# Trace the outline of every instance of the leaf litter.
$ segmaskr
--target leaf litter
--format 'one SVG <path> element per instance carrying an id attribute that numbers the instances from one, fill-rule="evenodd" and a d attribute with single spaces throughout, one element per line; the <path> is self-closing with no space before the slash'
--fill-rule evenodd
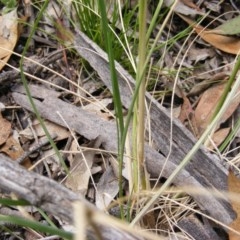
<path id="1" fill-rule="evenodd" d="M 101 143 L 101 137 L 91 141 L 86 147 L 93 148 L 93 149 L 83 151 L 79 149 L 79 145 L 74 141 L 73 142 L 73 146 L 70 148 L 72 149 L 76 152 L 78 149 L 79 153 L 71 154 L 73 155 L 69 158 L 70 166 L 70 171 L 69 175 L 68 175 L 65 183 L 67 187 L 71 189 L 75 192 L 85 196 L 87 192 L 90 178 L 92 178 L 91 169 L 94 162 L 95 153 L 94 149 L 96 149 L 100 147 Z"/>
<path id="2" fill-rule="evenodd" d="M 195 110 L 194 119 L 194 123 L 197 131 L 200 136 L 209 124 L 213 117 L 213 113 L 215 112 L 217 105 L 220 100 L 224 90 L 226 86 L 226 83 L 221 83 L 223 84 L 216 85 L 210 88 L 209 88 L 203 93 Z M 240 96 L 238 93 L 237 95 L 231 103 L 229 108 L 222 117 L 222 118 L 219 124 L 224 123 L 235 111 L 239 105 L 240 101 Z"/>
<path id="3" fill-rule="evenodd" d="M 228 53 L 235 54 L 239 54 L 240 48 L 240 41 L 238 37 L 225 36 L 229 35 L 230 31 L 225 33 L 224 32 L 226 24 L 222 27 L 220 26 L 217 28 L 212 30 L 205 28 L 198 24 L 197 24 L 189 18 L 185 16 L 179 15 L 185 21 L 194 28 L 194 29 L 199 36 L 204 40 L 212 45 L 216 48 Z M 231 26 L 233 23 L 235 26 L 235 21 L 227 24 L 227 28 L 229 29 L 229 25 Z M 237 33 L 240 30 L 235 29 Z"/>
<path id="4" fill-rule="evenodd" d="M 0 116 L 0 145 L 4 144 L 8 138 L 11 132 L 11 123 L 4 118 L 3 117 L 1 113 Z"/>

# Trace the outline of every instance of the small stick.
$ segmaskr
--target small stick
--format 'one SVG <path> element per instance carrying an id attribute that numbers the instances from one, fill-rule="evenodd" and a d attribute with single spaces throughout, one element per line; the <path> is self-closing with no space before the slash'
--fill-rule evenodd
<path id="1" fill-rule="evenodd" d="M 49 143 L 49 139 L 47 138 L 46 138 L 42 140 L 32 147 L 27 151 L 25 151 L 25 152 L 22 156 L 15 160 L 16 162 L 20 164 L 28 157 L 29 157 L 29 155 L 43 147 L 45 145 Z M 56 139 L 57 138 L 57 134 L 55 134 L 51 135 L 52 140 L 53 139 Z"/>

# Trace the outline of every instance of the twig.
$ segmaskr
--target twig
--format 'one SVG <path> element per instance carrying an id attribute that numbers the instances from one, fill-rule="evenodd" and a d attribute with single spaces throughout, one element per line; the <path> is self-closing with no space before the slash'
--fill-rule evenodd
<path id="1" fill-rule="evenodd" d="M 21 163 L 31 154 L 36 151 L 43 147 L 45 145 L 49 143 L 49 139 L 47 138 L 46 138 L 42 140 L 32 147 L 27 151 L 20 157 L 15 161 L 20 164 Z M 51 137 L 53 138 L 51 139 L 55 139 L 57 138 L 57 134 L 53 134 Z"/>
<path id="2" fill-rule="evenodd" d="M 12 80 L 18 80 L 16 79 L 20 78 L 20 73 L 19 71 L 11 70 L 10 71 L 4 72 L 0 74 L 0 83 L 3 84 L 7 84 L 12 83 Z M 58 50 L 47 56 L 45 57 L 38 62 L 41 64 L 43 64 L 47 66 L 51 63 L 55 62 L 62 57 L 62 52 L 61 52 Z M 31 64 L 31 66 L 29 67 L 24 68 L 24 71 L 28 73 L 32 73 L 36 74 L 43 68 L 40 66 L 36 63 L 37 64 Z"/>

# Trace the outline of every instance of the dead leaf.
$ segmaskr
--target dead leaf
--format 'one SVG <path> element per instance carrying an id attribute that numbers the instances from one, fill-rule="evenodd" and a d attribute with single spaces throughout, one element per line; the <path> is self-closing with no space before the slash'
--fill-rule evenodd
<path id="1" fill-rule="evenodd" d="M 217 73 L 209 78 L 200 82 L 195 84 L 191 89 L 189 93 L 186 95 L 189 97 L 199 95 L 205 90 L 214 84 L 214 83 L 221 82 L 228 79 L 229 75 L 228 74 L 224 72 L 219 72 L 221 73 Z"/>
<path id="2" fill-rule="evenodd" d="M 1 146 L 4 142 L 5 143 L 9 136 L 11 132 L 11 123 L 2 117 L 1 113 L 0 115 L 0 144 Z"/>
<path id="3" fill-rule="evenodd" d="M 210 10 L 212 12 L 220 13 L 221 7 L 219 3 L 221 2 L 217 1 L 204 1 L 203 3 L 207 10 Z"/>
<path id="4" fill-rule="evenodd" d="M 53 175 L 57 175 L 60 171 L 61 173 L 61 169 L 62 167 L 61 162 L 60 162 L 58 157 L 55 153 L 54 149 L 52 148 L 50 148 L 50 149 L 42 151 L 41 153 L 41 157 L 43 160 L 44 158 L 46 162 L 49 166 Z"/>
<path id="5" fill-rule="evenodd" d="M 232 171 L 229 171 L 228 178 L 228 191 L 231 193 L 240 194 L 240 180 L 236 177 Z M 240 201 L 232 201 L 231 199 L 231 203 L 233 208 L 237 215 L 237 218 L 228 226 L 239 232 L 239 234 L 240 234 Z M 233 233 L 232 231 L 229 231 L 229 240 L 240 240 L 240 235 Z"/>
<path id="6" fill-rule="evenodd" d="M 119 190 L 118 185 L 118 180 L 115 174 L 114 173 L 113 169 L 111 166 L 107 166 L 107 168 L 105 172 L 102 175 L 97 185 L 96 200 L 96 205 L 98 208 L 102 210 L 106 210 L 109 205 L 113 200 L 118 193 Z"/>
<path id="7" fill-rule="evenodd" d="M 235 37 L 220 35 L 213 32 L 213 30 L 208 29 L 201 26 L 196 23 L 189 18 L 186 17 L 180 14 L 178 14 L 180 17 L 190 25 L 192 25 L 192 26 L 196 32 L 202 39 L 210 44 L 216 48 L 228 53 L 234 54 L 238 54 L 240 50 L 240 39 L 236 37 L 235 39 Z"/>
<path id="8" fill-rule="evenodd" d="M 236 17 L 231 19 L 226 21 L 226 22 L 222 24 L 214 29 L 211 30 L 212 33 L 224 35 L 235 35 L 240 33 L 240 16 L 238 16 Z"/>
<path id="9" fill-rule="evenodd" d="M 222 84 L 216 85 L 206 90 L 201 97 L 194 114 L 194 119 L 193 124 L 195 125 L 199 135 L 201 135 L 204 130 L 205 130 L 212 118 L 212 116 L 221 97 L 224 90 L 226 86 L 226 82 L 225 84 Z M 225 113 L 223 115 L 220 122 L 218 123 L 220 124 L 224 122 L 231 116 L 238 106 L 240 101 L 240 89 L 238 93 L 236 96 L 232 101 L 229 107 Z"/>
<path id="10" fill-rule="evenodd" d="M 201 10 L 190 0 L 183 0 L 181 1 L 177 1 L 177 2 L 174 8 L 174 12 L 180 13 L 186 15 L 191 15 L 193 16 L 198 15 L 203 13 L 199 11 Z M 175 2 L 172 0 L 165 0 L 164 2 L 167 7 L 169 7 Z"/>
<path id="11" fill-rule="evenodd" d="M 19 133 L 20 136 L 30 140 L 34 140 L 34 135 L 40 138 L 45 136 L 45 133 L 41 125 L 38 121 L 39 120 L 35 119 L 32 124 L 31 129 L 29 126 L 23 130 Z M 52 136 L 55 134 L 57 134 L 57 138 L 55 140 L 59 141 L 63 139 L 65 139 L 69 137 L 69 131 L 65 128 L 52 122 L 45 120 L 45 122 L 44 123 L 50 134 Z M 32 128 L 34 130 L 34 134 L 32 130 Z"/>
<path id="12" fill-rule="evenodd" d="M 231 128 L 229 126 L 228 128 L 224 128 L 220 129 L 214 133 L 212 137 L 212 142 L 213 140 L 214 144 L 213 146 L 211 143 L 210 141 L 208 145 L 207 146 L 208 148 L 212 150 L 216 147 L 220 146 L 221 143 L 225 140 L 229 133 Z"/>
<path id="13" fill-rule="evenodd" d="M 17 9 L 14 9 L 14 10 L 0 17 L 0 60 L 1 58 L 0 65 L 0 70 L 3 68 L 9 59 L 16 44 L 18 37 L 18 28 L 17 13 Z"/>
<path id="14" fill-rule="evenodd" d="M 208 33 L 208 29 L 203 30 L 205 29 L 204 28 L 200 26 L 194 28 L 195 30 L 201 38 L 212 45 L 216 48 L 228 53 L 235 54 L 239 54 L 240 48 L 240 42 L 239 38 L 237 38 L 226 36 L 221 35 L 213 33 L 212 34 L 210 30 Z"/>
<path id="15" fill-rule="evenodd" d="M 70 162 L 70 173 L 65 182 L 66 186 L 71 189 L 76 193 L 81 193 L 84 197 L 86 193 L 88 188 L 89 179 L 91 176 L 91 169 L 93 162 L 95 154 L 95 150 L 85 150 L 84 152 L 80 152 L 75 154 Z M 88 145 L 88 147 L 94 148 L 98 148 L 101 144 L 101 142 L 100 138 L 96 138 L 95 140 L 91 141 Z M 73 144 L 75 143 L 74 141 Z"/>
<path id="16" fill-rule="evenodd" d="M 199 61 L 203 61 L 210 57 L 213 57 L 215 54 L 214 50 L 211 48 L 197 48 L 193 46 L 190 50 L 188 54 L 188 61 L 193 62 L 194 62 L 194 64 L 198 63 Z"/>
<path id="17" fill-rule="evenodd" d="M 192 87 L 190 91 L 187 95 L 188 97 L 200 95 L 203 91 L 210 87 L 213 83 L 213 82 L 210 78 L 210 80 L 208 79 L 203 81 L 202 81 L 196 84 Z"/>
<path id="18" fill-rule="evenodd" d="M 0 148 L 0 152 L 2 152 L 9 156 L 12 160 L 15 160 L 21 157 L 24 153 L 24 151 L 21 146 L 19 142 L 12 136 L 10 136 L 7 140 L 5 144 Z M 24 166 L 27 168 L 30 168 L 28 167 L 32 166 L 31 161 L 30 162 L 29 158 L 26 158 L 22 164 Z"/>
<path id="19" fill-rule="evenodd" d="M 181 122 L 185 122 L 183 121 L 190 119 L 190 116 L 189 115 L 194 112 L 193 111 L 191 104 L 189 100 L 182 91 L 183 104 L 182 105 L 180 114 L 178 118 Z"/>

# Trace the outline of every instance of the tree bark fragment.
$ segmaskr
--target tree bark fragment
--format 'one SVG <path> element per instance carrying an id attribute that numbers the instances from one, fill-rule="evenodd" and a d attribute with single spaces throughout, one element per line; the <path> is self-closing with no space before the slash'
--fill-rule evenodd
<path id="1" fill-rule="evenodd" d="M 2 154 L 0 154 L 0 189 L 7 192 L 11 192 L 17 195 L 19 198 L 27 200 L 31 205 L 36 206 L 70 223 L 73 223 L 73 207 L 72 203 L 76 201 L 80 201 L 84 203 L 87 207 L 95 211 L 98 211 L 93 205 L 88 202 L 82 197 L 74 193 L 63 186 L 54 181 L 50 179 L 33 172 L 27 170 L 9 158 Z M 106 226 L 103 224 L 98 224 L 97 226 L 101 233 L 104 240 L 110 240 L 113 235 L 116 240 L 128 239 L 131 240 L 143 240 L 143 236 L 142 238 L 141 235 L 134 235 L 128 232 L 122 230 L 115 227 Z M 89 228 L 88 227 L 87 232 L 88 239 L 97 239 L 96 234 L 95 236 L 94 231 Z"/>

